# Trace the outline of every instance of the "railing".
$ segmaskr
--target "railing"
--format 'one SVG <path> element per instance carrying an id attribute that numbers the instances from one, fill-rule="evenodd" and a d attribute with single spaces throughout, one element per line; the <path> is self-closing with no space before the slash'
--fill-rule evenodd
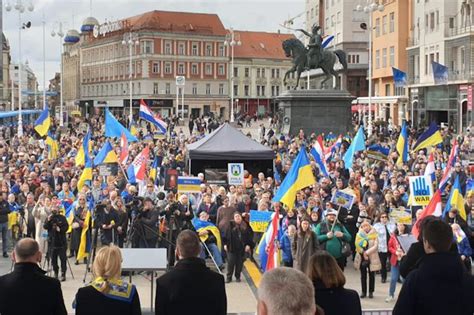
<path id="1" fill-rule="evenodd" d="M 460 35 L 469 33 L 474 32 L 474 25 L 468 25 L 463 27 L 449 28 L 446 29 L 445 36 L 448 37 Z"/>
<path id="2" fill-rule="evenodd" d="M 417 46 L 419 43 L 419 38 L 411 37 L 408 38 L 407 47 Z"/>

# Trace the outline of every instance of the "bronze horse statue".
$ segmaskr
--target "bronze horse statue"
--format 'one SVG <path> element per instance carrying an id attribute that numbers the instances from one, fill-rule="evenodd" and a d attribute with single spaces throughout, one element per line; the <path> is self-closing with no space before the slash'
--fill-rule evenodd
<path id="1" fill-rule="evenodd" d="M 290 73 L 297 72 L 297 82 L 294 88 L 296 90 L 299 85 L 299 82 L 301 74 L 306 69 L 315 69 L 320 68 L 325 73 L 326 77 L 321 83 L 321 88 L 323 88 L 325 82 L 329 80 L 332 76 L 337 77 L 337 72 L 333 69 L 337 58 L 342 65 L 345 73 L 347 69 L 346 53 L 342 50 L 331 51 L 324 48 L 319 62 L 317 65 L 314 56 L 311 60 L 309 67 L 307 66 L 308 60 L 307 55 L 309 51 L 299 39 L 291 38 L 283 41 L 282 46 L 287 58 L 292 58 L 293 67 L 286 72 L 284 78 L 284 84 L 286 87 L 286 79 Z"/>

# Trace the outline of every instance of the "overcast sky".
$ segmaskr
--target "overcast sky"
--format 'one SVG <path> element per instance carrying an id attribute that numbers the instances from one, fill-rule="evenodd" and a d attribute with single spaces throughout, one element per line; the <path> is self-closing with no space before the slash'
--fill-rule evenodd
<path id="1" fill-rule="evenodd" d="M 218 14 L 226 28 L 232 27 L 242 30 L 253 30 L 275 32 L 279 30 L 286 31 L 278 25 L 289 18 L 294 17 L 304 12 L 305 0 L 210 0 L 92 0 L 92 15 L 102 23 L 106 20 L 115 20 L 125 18 L 153 10 L 161 10 L 195 12 L 214 13 Z M 64 22 L 66 30 L 72 28 L 79 30 L 83 20 L 90 15 L 90 0 L 31 0 L 36 9 L 32 12 L 25 11 L 22 15 L 22 22 L 31 21 L 33 27 L 22 32 L 22 57 L 23 61 L 27 60 L 38 78 L 41 90 L 43 85 L 43 52 L 42 48 L 43 28 L 43 13 L 45 18 L 46 40 L 46 81 L 52 78 L 55 72 L 59 72 L 60 48 L 59 40 L 57 36 L 53 38 L 50 34 L 53 29 L 58 30 L 58 22 Z M 18 62 L 18 13 L 14 10 L 7 12 L 3 9 L 3 24 L 4 32 L 11 45 L 12 62 Z M 299 27 L 303 26 L 304 16 L 301 16 L 294 24 Z M 9 2 L 14 5 L 17 0 L 3 0 L 4 5 Z M 22 0 L 23 3 L 28 4 L 30 0 Z"/>

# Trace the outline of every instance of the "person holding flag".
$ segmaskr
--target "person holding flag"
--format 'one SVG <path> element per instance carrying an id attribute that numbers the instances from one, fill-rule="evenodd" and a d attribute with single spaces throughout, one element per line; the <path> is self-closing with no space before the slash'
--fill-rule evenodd
<path id="1" fill-rule="evenodd" d="M 211 256 L 219 271 L 222 271 L 223 267 L 223 261 L 221 251 L 222 245 L 220 232 L 215 225 L 209 222 L 209 214 L 205 212 L 201 212 L 199 215 L 199 218 L 195 218 L 191 221 L 194 228 L 198 234 L 202 244 L 202 249 L 200 257 L 204 260 L 207 252 Z"/>

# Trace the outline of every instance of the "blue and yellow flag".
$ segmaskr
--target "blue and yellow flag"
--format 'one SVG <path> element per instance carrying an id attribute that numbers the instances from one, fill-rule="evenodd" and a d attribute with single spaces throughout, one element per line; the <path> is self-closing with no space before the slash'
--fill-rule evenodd
<path id="1" fill-rule="evenodd" d="M 398 151 L 399 156 L 397 160 L 397 165 L 404 165 L 402 164 L 408 161 L 408 131 L 407 127 L 406 122 L 407 121 L 403 120 L 401 131 L 396 145 L 397 153 Z"/>
<path id="2" fill-rule="evenodd" d="M 210 222 L 199 220 L 201 219 L 195 218 L 191 221 L 195 229 L 198 233 L 205 230 L 211 232 L 214 236 L 216 239 L 218 249 L 221 251 L 221 246 L 222 244 L 221 239 L 220 232 L 216 226 Z M 199 236 L 201 241 L 204 242 L 208 239 L 208 235 L 203 235 L 205 236 Z"/>
<path id="3" fill-rule="evenodd" d="M 50 127 L 51 121 L 49 114 L 49 109 L 47 106 L 42 112 L 36 121 L 35 120 L 34 128 L 40 136 L 44 136 L 47 134 Z"/>
<path id="4" fill-rule="evenodd" d="M 91 223 L 91 213 L 89 209 L 88 208 L 86 216 L 84 220 L 84 224 L 81 233 L 80 243 L 76 259 L 79 261 L 81 259 L 88 257 L 90 250 L 91 241 L 90 238 L 90 233 L 88 233 L 89 227 Z"/>
<path id="5" fill-rule="evenodd" d="M 156 183 L 158 176 L 159 172 L 158 171 L 161 166 L 163 157 L 159 156 L 155 156 L 153 163 L 150 170 L 149 177 Z"/>
<path id="6" fill-rule="evenodd" d="M 290 209 L 292 209 L 294 205 L 297 191 L 309 186 L 315 184 L 316 180 L 313 174 L 311 166 L 307 156 L 305 148 L 302 146 L 298 155 L 294 161 L 288 173 L 284 179 L 281 185 L 273 199 L 276 203 L 278 201 L 286 205 Z"/>
<path id="7" fill-rule="evenodd" d="M 91 146 L 90 141 L 91 137 L 91 133 L 89 129 L 88 131 L 84 137 L 80 147 L 79 147 L 75 160 L 76 166 L 86 165 L 85 164 L 86 159 L 90 157 L 89 156 Z"/>
<path id="8" fill-rule="evenodd" d="M 138 129 L 134 121 L 132 120 L 129 125 L 130 133 L 134 136 L 136 137 L 138 134 Z"/>
<path id="9" fill-rule="evenodd" d="M 58 142 L 53 134 L 49 131 L 48 130 L 47 136 L 45 140 L 46 145 L 47 143 L 48 149 L 48 159 L 50 159 L 50 160 L 58 158 L 59 145 Z"/>
<path id="10" fill-rule="evenodd" d="M 83 187 L 86 183 L 88 181 L 92 181 L 92 162 L 90 158 L 88 157 L 86 157 L 86 161 L 85 166 L 81 175 L 78 181 L 77 186 L 79 191 L 81 191 Z"/>
<path id="11" fill-rule="evenodd" d="M 94 160 L 93 164 L 96 165 L 107 163 L 118 163 L 118 158 L 112 146 L 109 141 L 106 141 L 101 149 L 96 156 Z"/>
<path id="12" fill-rule="evenodd" d="M 413 151 L 416 152 L 424 148 L 426 148 L 437 145 L 443 141 L 442 136 L 438 128 L 437 124 L 433 121 L 430 125 L 428 129 L 422 134 L 420 136 L 413 147 Z"/>
<path id="13" fill-rule="evenodd" d="M 115 137 L 119 138 L 124 134 L 129 142 L 139 141 L 138 140 L 138 139 L 130 133 L 130 131 L 123 126 L 113 115 L 108 108 L 105 111 L 105 136 L 108 137 Z"/>
<path id="14" fill-rule="evenodd" d="M 72 225 L 74 218 L 74 203 L 69 204 L 69 203 L 62 202 L 62 207 L 64 210 L 64 214 L 67 220 L 69 226 L 67 232 L 67 233 L 71 233 L 72 231 Z"/>
<path id="15" fill-rule="evenodd" d="M 449 211 L 453 208 L 457 209 L 458 210 L 458 214 L 465 220 L 467 220 L 464 200 L 462 195 L 461 188 L 459 180 L 459 175 L 457 175 L 454 184 L 451 189 L 450 195 L 443 212 L 443 217 L 445 217 Z"/>

